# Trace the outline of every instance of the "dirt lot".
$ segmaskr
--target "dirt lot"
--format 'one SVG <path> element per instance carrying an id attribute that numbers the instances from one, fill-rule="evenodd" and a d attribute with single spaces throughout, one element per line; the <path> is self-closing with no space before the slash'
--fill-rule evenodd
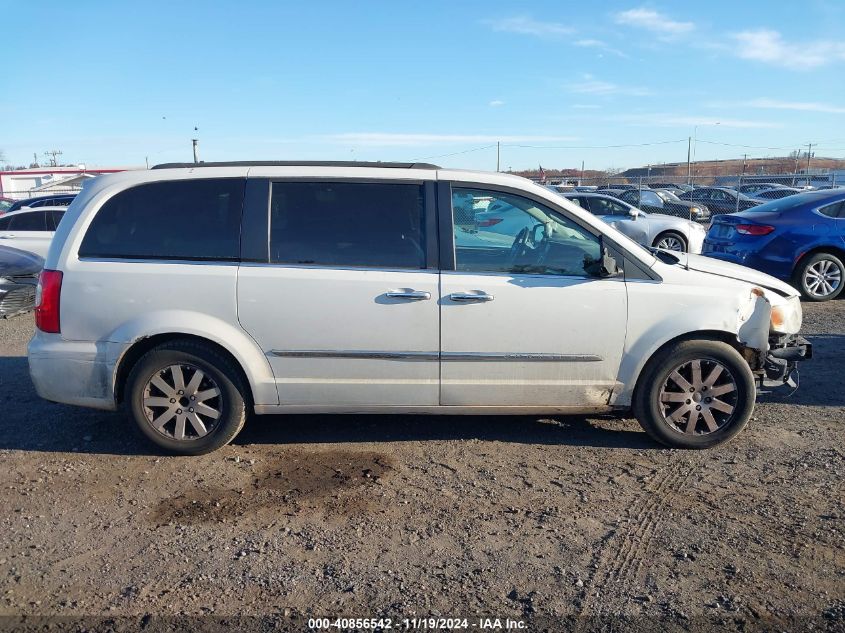
<path id="1" fill-rule="evenodd" d="M 464 617 L 507 617 L 546 629 L 699 629 L 717 625 L 732 630 L 845 630 L 845 391 L 842 380 L 845 351 L 845 301 L 805 306 L 805 331 L 815 345 L 816 359 L 802 367 L 802 388 L 788 400 L 764 395 L 747 430 L 727 446 L 702 452 L 673 451 L 656 447 L 631 419 L 583 419 L 296 416 L 253 419 L 234 445 L 202 458 L 161 457 L 130 432 L 122 416 L 46 403 L 36 396 L 27 373 L 25 346 L 33 328 L 30 315 L 0 322 L 0 617 L 0 626 L 40 628 L 46 622 L 21 616 L 96 616 L 104 628 L 155 628 L 149 614 L 183 617 L 165 621 L 193 624 L 220 622 L 211 616 L 262 615 L 270 619 L 237 621 L 285 628 L 304 627 L 304 616 L 389 617 L 398 626 L 403 618 L 433 614 Z"/>

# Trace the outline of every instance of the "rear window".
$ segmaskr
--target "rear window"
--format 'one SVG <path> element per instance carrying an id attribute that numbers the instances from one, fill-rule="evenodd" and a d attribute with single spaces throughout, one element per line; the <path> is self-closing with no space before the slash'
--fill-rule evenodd
<path id="1" fill-rule="evenodd" d="M 237 260 L 239 256 L 240 227 L 245 181 L 241 179 L 210 179 L 160 182 L 141 185 L 118 193 L 104 204 L 93 220 L 79 250 L 79 257 L 198 260 Z"/>
<path id="2" fill-rule="evenodd" d="M 423 186 L 413 184 L 320 182 L 276 182 L 272 187 L 270 255 L 273 263 L 310 265 L 420 269 L 425 267 Z"/>

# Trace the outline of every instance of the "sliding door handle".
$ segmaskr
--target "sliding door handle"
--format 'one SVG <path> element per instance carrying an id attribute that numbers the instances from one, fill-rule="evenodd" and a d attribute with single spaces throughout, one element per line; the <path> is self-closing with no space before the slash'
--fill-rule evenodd
<path id="1" fill-rule="evenodd" d="M 488 302 L 493 300 L 495 296 L 484 293 L 453 293 L 449 295 L 449 299 L 455 302 L 463 303 L 478 302 Z"/>
<path id="2" fill-rule="evenodd" d="M 400 299 L 416 301 L 425 300 L 429 300 L 431 297 L 431 293 L 427 291 L 401 290 L 391 290 L 386 293 L 386 296 L 393 299 Z"/>

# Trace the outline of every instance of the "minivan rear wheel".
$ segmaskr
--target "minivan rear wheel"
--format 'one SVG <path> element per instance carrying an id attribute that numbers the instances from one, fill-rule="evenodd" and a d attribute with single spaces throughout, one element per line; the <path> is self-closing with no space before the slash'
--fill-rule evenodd
<path id="1" fill-rule="evenodd" d="M 640 378 L 634 398 L 634 412 L 643 429 L 656 441 L 672 447 L 697 449 L 711 447 L 728 441 L 744 428 L 753 412 L 756 396 L 756 387 L 754 377 L 748 364 L 738 351 L 723 341 L 689 340 L 669 346 L 649 361 Z"/>
<path id="2" fill-rule="evenodd" d="M 246 421 L 246 405 L 242 380 L 230 361 L 211 346 L 201 342 L 183 340 L 169 342 L 154 348 L 142 356 L 131 370 L 126 383 L 124 400 L 138 430 L 156 445 L 170 452 L 189 455 L 198 455 L 213 451 L 227 444 L 238 434 Z"/>

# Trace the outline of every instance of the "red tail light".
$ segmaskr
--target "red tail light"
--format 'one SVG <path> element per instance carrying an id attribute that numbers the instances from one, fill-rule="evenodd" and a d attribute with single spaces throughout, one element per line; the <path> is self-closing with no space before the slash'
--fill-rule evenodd
<path id="1" fill-rule="evenodd" d="M 36 325 L 39 330 L 48 333 L 60 333 L 60 300 L 63 272 L 44 269 L 40 275 L 36 301 Z"/>
<path id="2" fill-rule="evenodd" d="M 488 227 L 493 226 L 503 221 L 503 218 L 491 218 L 489 219 L 481 220 L 477 223 L 479 227 Z"/>
<path id="3" fill-rule="evenodd" d="M 752 224 L 739 224 L 734 227 L 738 233 L 745 235 L 761 236 L 769 234 L 775 230 L 775 226 Z"/>

